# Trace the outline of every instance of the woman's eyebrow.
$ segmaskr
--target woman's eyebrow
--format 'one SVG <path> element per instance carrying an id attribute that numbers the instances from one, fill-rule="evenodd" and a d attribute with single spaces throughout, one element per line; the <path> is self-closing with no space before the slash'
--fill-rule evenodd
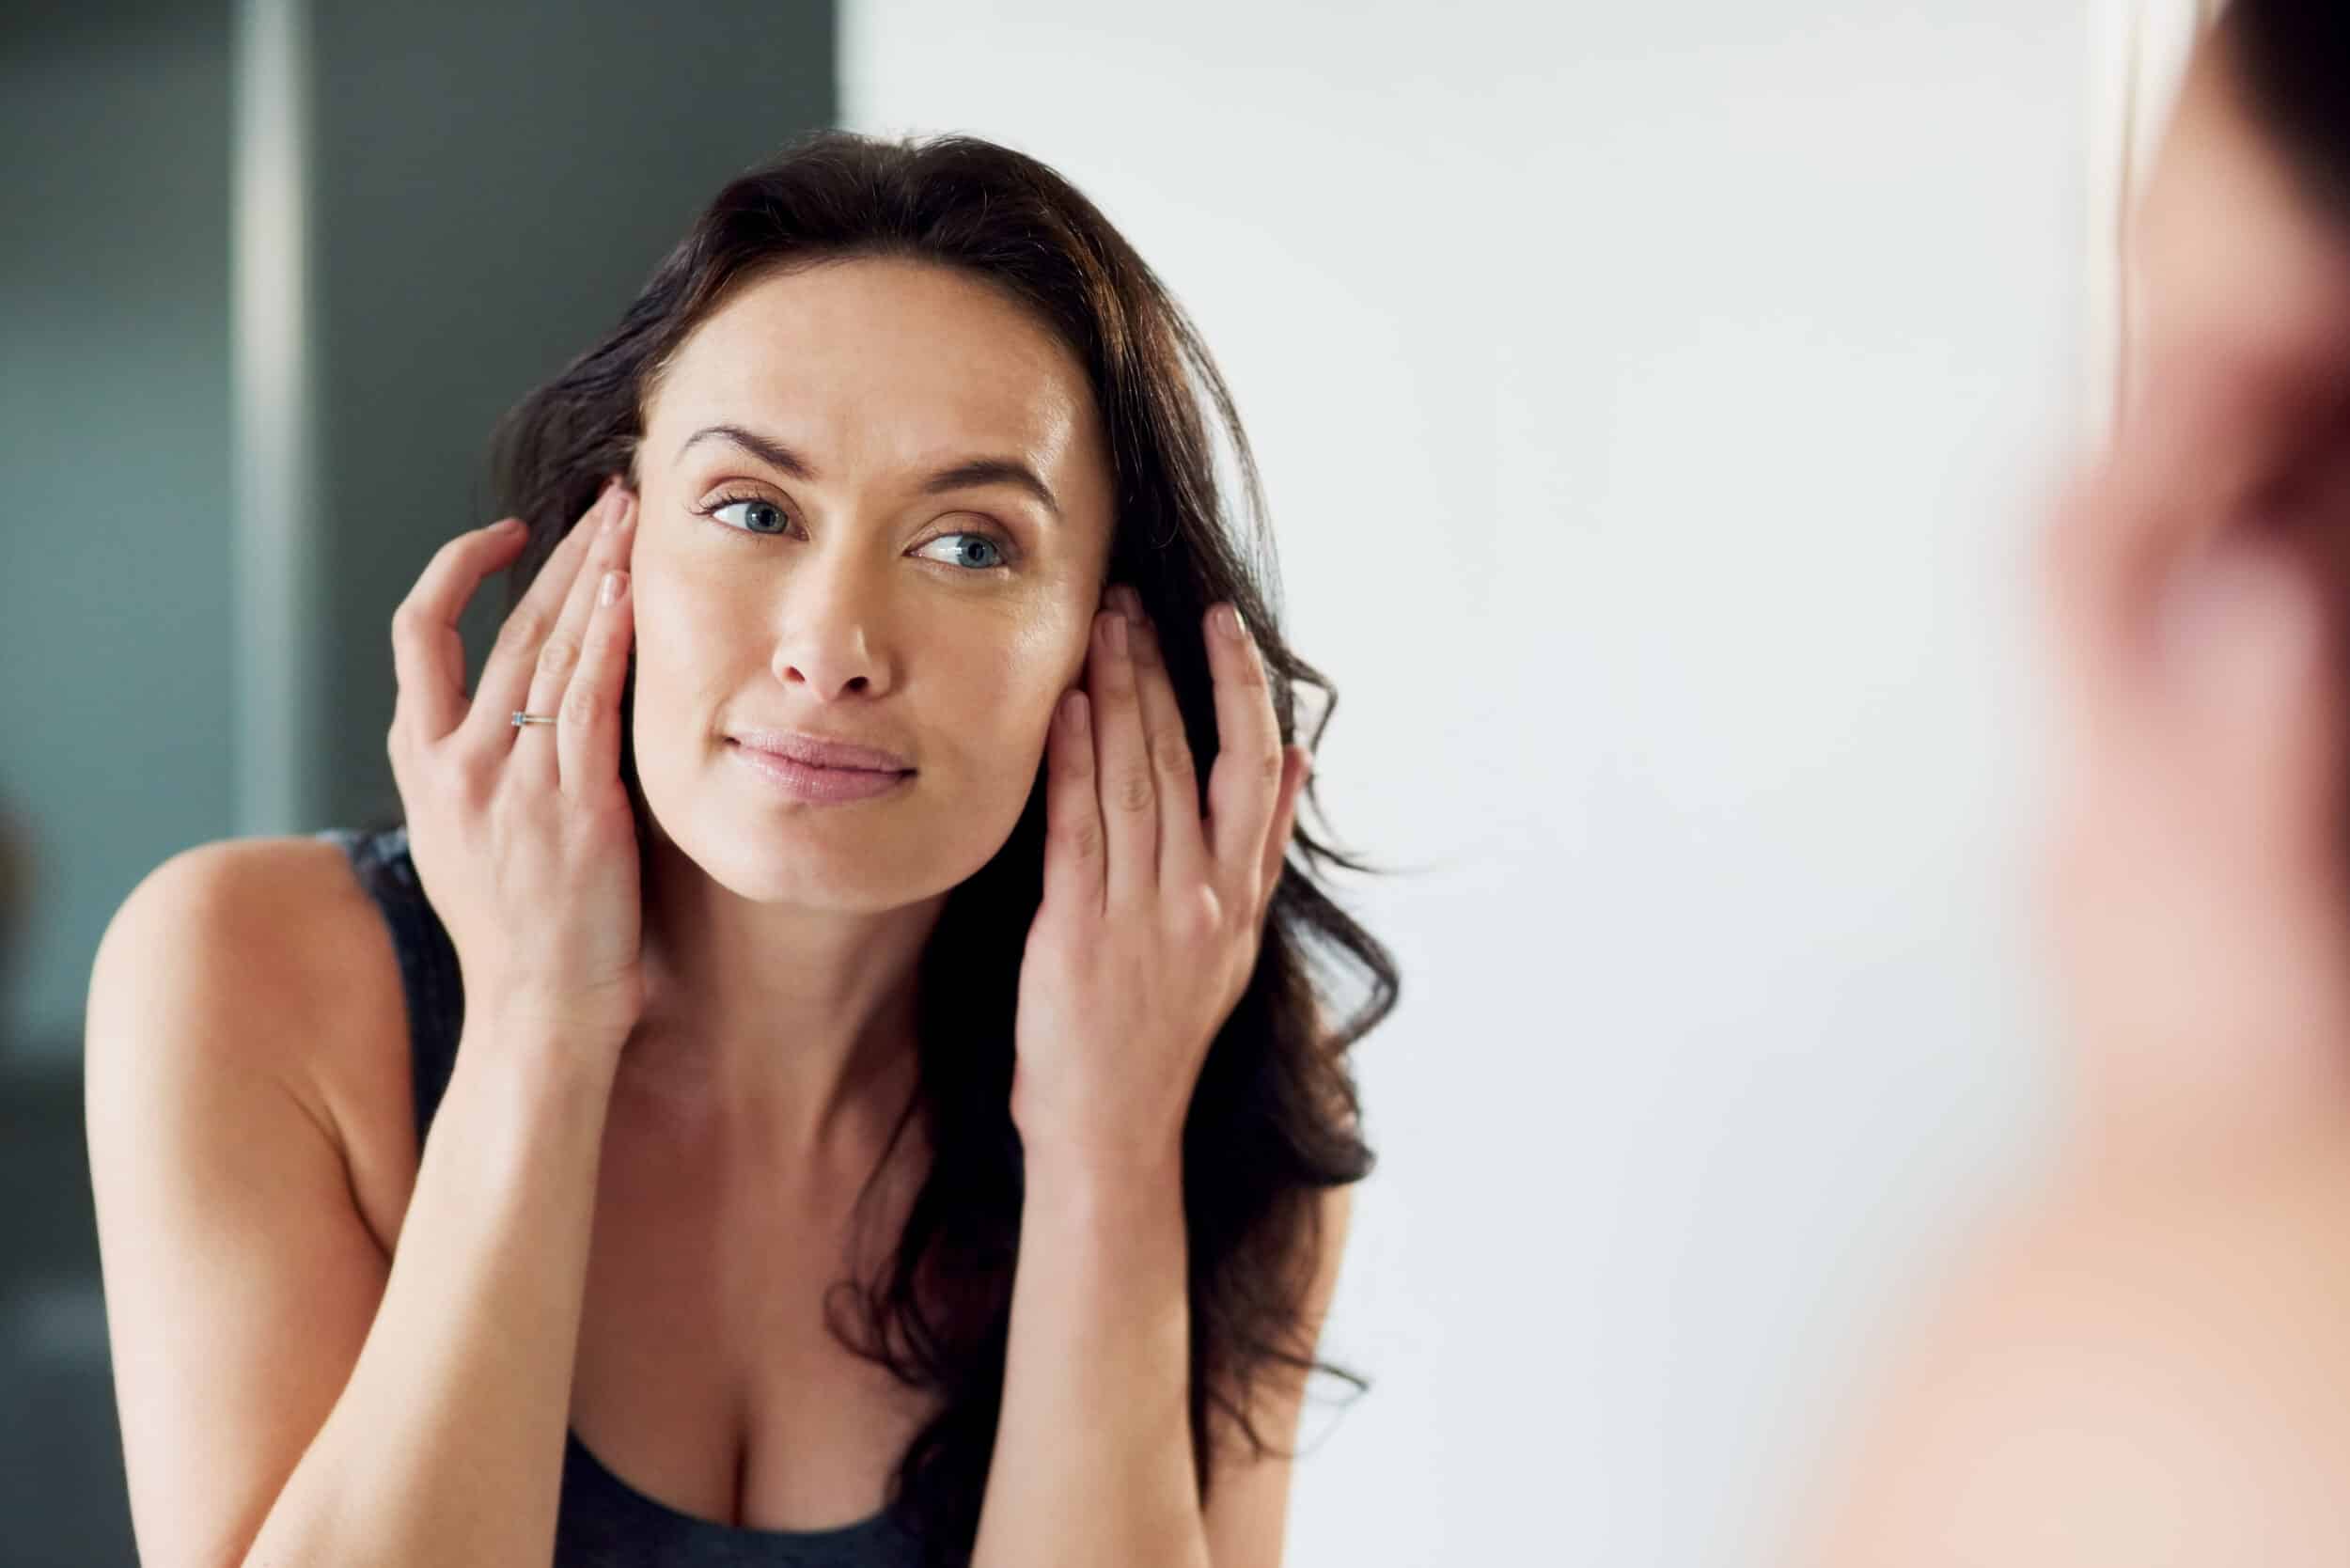
<path id="1" fill-rule="evenodd" d="M 1001 457 L 974 457 L 935 472 L 921 483 L 919 494 L 933 494 L 990 484 L 1010 484 L 1024 491 L 1043 506 L 1056 522 L 1062 521 L 1061 510 L 1052 491 L 1028 464 L 1016 459 Z M 682 462 L 688 449 L 707 439 L 724 441 L 741 448 L 791 478 L 813 483 L 821 478 L 807 460 L 777 438 L 742 426 L 721 423 L 698 429 L 681 445 L 676 461 Z"/>

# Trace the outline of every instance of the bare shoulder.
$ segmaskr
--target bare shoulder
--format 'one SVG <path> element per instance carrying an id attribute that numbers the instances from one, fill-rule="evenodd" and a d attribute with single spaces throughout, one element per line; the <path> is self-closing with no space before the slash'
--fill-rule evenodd
<path id="1" fill-rule="evenodd" d="M 404 1050 L 386 1058 L 386 997 L 365 939 L 371 906 L 331 840 L 224 840 L 179 853 L 149 873 L 120 904 L 93 959 L 84 1038 L 85 1113 L 116 1399 L 140 1560 L 177 1564 L 240 1562 L 272 1503 L 347 1382 L 384 1294 L 404 1191 L 385 1129 L 409 1117 Z"/>
<path id="2" fill-rule="evenodd" d="M 337 1144 L 350 1168 L 352 1189 L 370 1228 L 388 1251 L 414 1177 L 415 1146 L 405 998 L 388 928 L 337 843 L 302 835 L 218 839 L 178 853 L 148 875 L 127 901 L 106 938 L 157 950 L 201 946 L 220 967 L 234 974 L 254 1025 L 213 1047 L 255 1055 L 242 1066 L 264 1069 L 280 1080 Z"/>
<path id="3" fill-rule="evenodd" d="M 2350 1561 L 2350 1335 L 2340 1308 L 2350 1295 L 2350 1245 L 2340 1220 L 2350 1200 L 2350 1145 L 2309 1152 L 2248 1151 L 2232 1167 L 2175 1173 L 2148 1169 L 2106 1186 L 2055 1185 L 1982 1223 L 1900 1337 L 1901 1353 L 1874 1374 L 1863 1419 L 1841 1433 L 1810 1495 L 1793 1561 L 1827 1565 L 2001 1563 L 2031 1568 L 2152 1561 L 2313 1565 Z"/>

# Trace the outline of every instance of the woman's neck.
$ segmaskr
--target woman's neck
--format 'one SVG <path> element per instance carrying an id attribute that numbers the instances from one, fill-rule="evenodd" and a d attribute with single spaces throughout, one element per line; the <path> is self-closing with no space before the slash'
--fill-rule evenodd
<path id="1" fill-rule="evenodd" d="M 917 980 L 922 951 L 944 908 L 945 897 L 880 912 L 850 912 L 747 901 L 710 877 L 671 843 L 659 846 L 642 916 L 646 1008 L 622 1054 L 615 1089 L 697 1125 L 749 1134 L 780 1157 L 827 1163 L 838 1152 L 869 1152 L 876 1136 L 885 1138 L 913 1090 L 916 1068 Z"/>

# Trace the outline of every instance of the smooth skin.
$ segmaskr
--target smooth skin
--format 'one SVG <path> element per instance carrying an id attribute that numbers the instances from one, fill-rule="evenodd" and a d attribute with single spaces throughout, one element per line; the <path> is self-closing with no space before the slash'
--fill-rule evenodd
<path id="1" fill-rule="evenodd" d="M 650 817 L 645 917 L 647 1011 L 621 1065 L 621 1096 L 668 1108 L 672 1123 L 768 1149 L 784 1181 L 869 1166 L 912 1084 L 914 974 L 948 898 L 1000 850 L 1030 799 L 1045 761 L 1055 704 L 1080 682 L 1106 583 L 1115 511 L 1108 446 L 1083 366 L 1025 306 L 966 274 L 901 259 L 862 259 L 759 278 L 717 305 L 647 392 L 643 434 L 628 464 L 640 517 L 630 557 L 634 678 L 634 754 Z M 750 728 L 807 730 L 898 753 L 916 771 L 904 787 L 854 805 L 820 806 L 787 798 L 744 768 L 728 737 Z M 973 459 L 1019 463 L 1050 494 L 964 469 Z"/>

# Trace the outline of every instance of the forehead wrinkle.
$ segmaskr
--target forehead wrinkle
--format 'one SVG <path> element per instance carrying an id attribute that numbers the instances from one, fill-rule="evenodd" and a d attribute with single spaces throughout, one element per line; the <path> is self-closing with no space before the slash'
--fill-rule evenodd
<path id="1" fill-rule="evenodd" d="M 939 417 L 870 418 L 862 412 L 877 405 L 901 410 L 928 403 L 924 398 L 835 387 L 811 398 L 809 378 L 791 378 L 789 386 L 776 384 L 791 373 L 779 371 L 776 377 L 722 377 L 722 384 L 695 399 L 689 431 L 679 439 L 671 460 L 675 463 L 702 444 L 759 451 L 762 436 L 791 449 L 807 469 L 793 476 L 816 483 L 830 482 L 840 469 L 863 466 L 926 475 L 975 460 L 1004 459 L 1026 462 L 1068 506 L 1068 478 L 1055 479 L 1076 447 L 1081 426 L 1066 388 L 1019 386 L 1011 396 L 996 397 L 952 385 L 939 404 Z M 741 444 L 710 431 L 718 426 L 738 428 L 748 438 Z M 763 461 L 792 474 L 776 453 L 760 453 Z M 835 449 L 849 447 L 845 463 Z"/>
<path id="2" fill-rule="evenodd" d="M 1064 513 L 1092 515 L 1098 491 L 1088 450 L 1093 395 L 1081 368 L 1057 337 L 1022 316 L 942 308 L 918 288 L 912 308 L 882 310 L 858 299 L 871 290 L 805 289 L 814 275 L 745 294 L 720 310 L 680 355 L 677 376 L 653 412 L 662 447 L 677 453 L 688 432 L 717 422 L 763 431 L 789 443 L 822 476 L 842 469 L 927 473 L 976 456 L 1023 457 L 1057 494 Z M 935 410 L 938 417 L 871 418 L 876 408 Z"/>

